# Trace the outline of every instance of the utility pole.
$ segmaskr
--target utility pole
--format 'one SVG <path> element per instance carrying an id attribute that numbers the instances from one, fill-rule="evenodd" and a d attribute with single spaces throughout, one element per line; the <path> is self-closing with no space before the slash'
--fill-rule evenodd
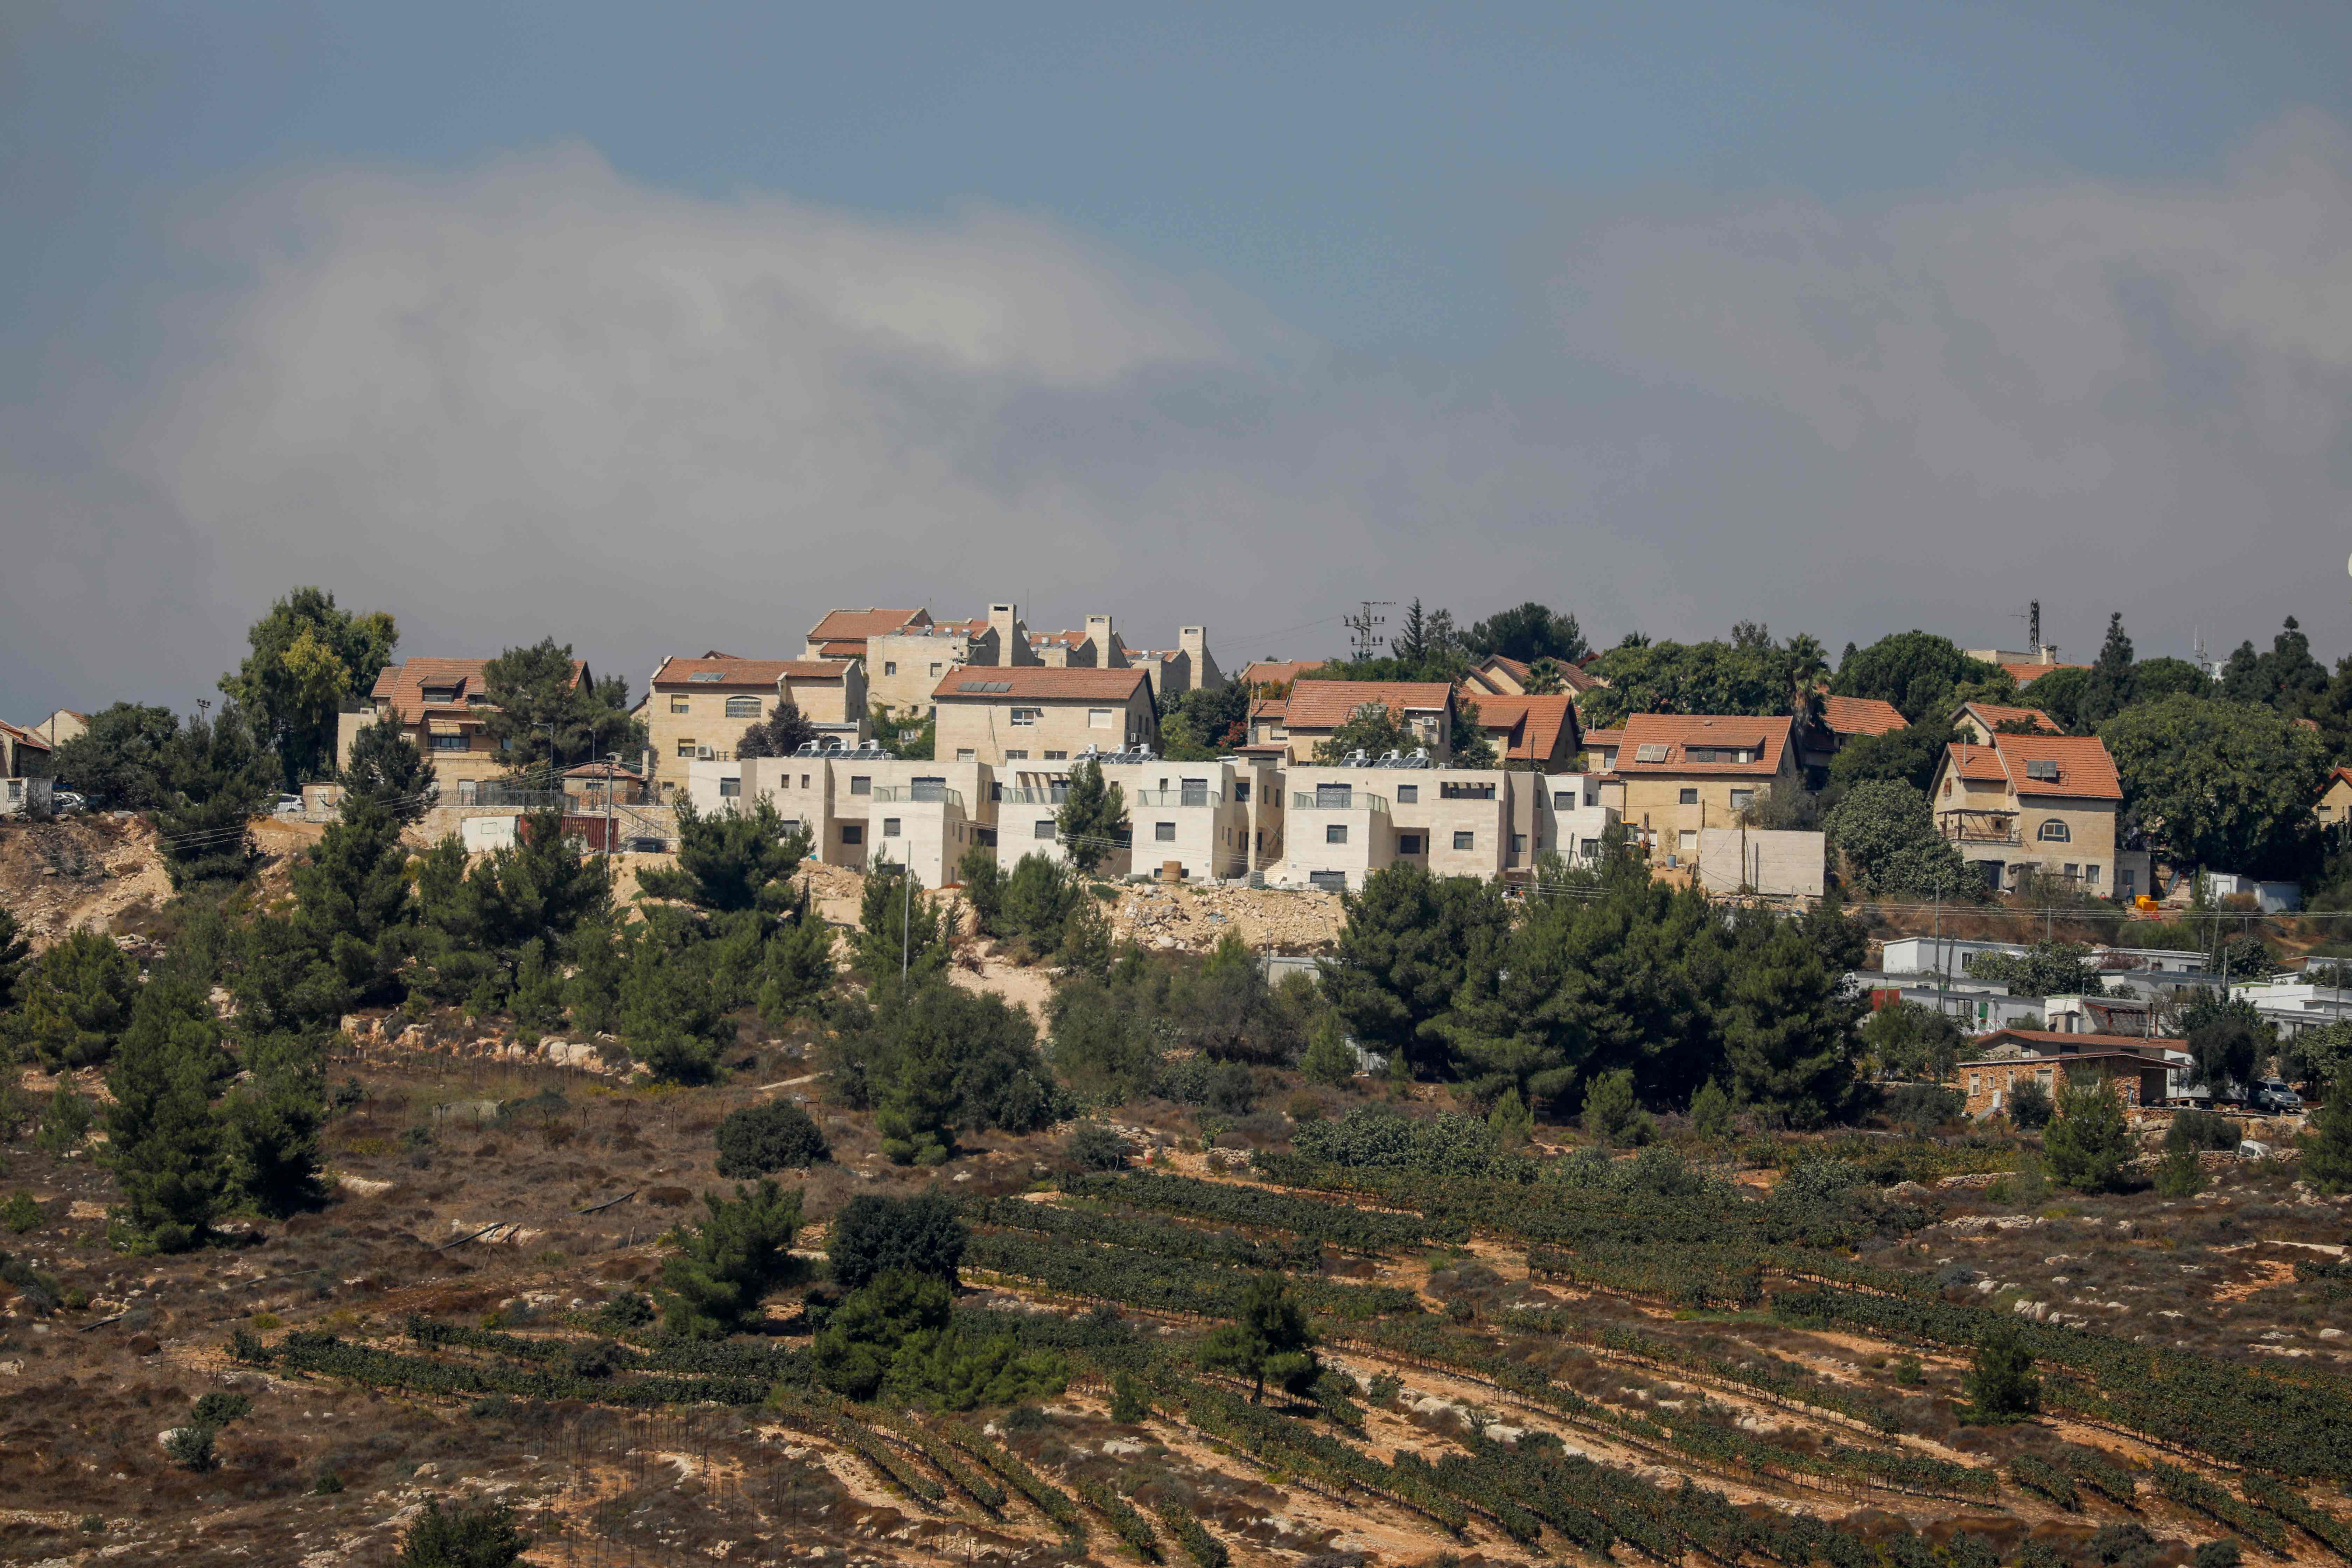
<path id="1" fill-rule="evenodd" d="M 902 991 L 908 975 L 909 963 L 912 873 L 910 857 L 902 862 L 902 877 L 904 883 L 904 896 L 902 903 Z"/>
<path id="2" fill-rule="evenodd" d="M 1343 617 L 1343 622 L 1351 631 L 1352 658 L 1358 662 L 1369 660 L 1386 639 L 1376 629 L 1385 624 L 1385 616 L 1374 614 L 1375 610 L 1394 607 L 1394 601 L 1360 601 L 1357 615 Z"/>
<path id="3" fill-rule="evenodd" d="M 1935 942 L 1937 950 L 1938 994 L 1938 1015 L 1948 1014 L 1948 960 L 1940 932 L 1941 900 L 1944 884 L 1939 879 L 1935 887 L 1935 909 L 1934 922 Z"/>
<path id="4" fill-rule="evenodd" d="M 604 852 L 607 859 L 614 855 L 614 794 L 616 779 L 619 752 L 609 753 L 606 760 L 607 773 L 605 780 L 606 820 L 607 826 L 604 845 Z"/>

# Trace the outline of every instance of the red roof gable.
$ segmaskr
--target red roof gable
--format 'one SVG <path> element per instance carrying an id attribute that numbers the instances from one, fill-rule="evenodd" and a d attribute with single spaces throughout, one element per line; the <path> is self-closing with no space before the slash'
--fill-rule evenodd
<path id="1" fill-rule="evenodd" d="M 1908 727 L 1908 721 L 1892 704 L 1877 700 L 1828 694 L 1823 700 L 1822 722 L 1827 729 L 1841 735 L 1876 735 Z"/>
<path id="2" fill-rule="evenodd" d="M 1787 716 L 1634 714 L 1627 720 L 1613 771 L 1620 774 L 1684 774 L 1772 776 L 1780 770 L 1793 723 Z M 1692 761 L 1692 752 L 1747 751 L 1756 753 L 1754 762 Z M 1643 755 L 1650 747 L 1657 749 L 1646 762 Z"/>
<path id="3" fill-rule="evenodd" d="M 1140 668 L 1063 668 L 1030 666 L 961 667 L 946 674 L 931 694 L 936 700 L 1000 701 L 1027 699 L 1079 699 L 1126 701 L 1147 681 Z"/>
<path id="4" fill-rule="evenodd" d="M 1964 704 L 1961 711 L 1975 715 L 1989 732 L 1997 732 L 2000 725 L 2022 721 L 2033 722 L 2039 731 L 2045 733 L 2063 734 L 2064 730 L 2050 715 L 2041 710 L 1979 703 Z"/>
<path id="5" fill-rule="evenodd" d="M 1406 712 L 1447 710 L 1453 700 L 1453 688 L 1446 682 L 1392 682 L 1298 679 L 1293 686 L 1288 701 L 1287 719 L 1291 729 L 1336 730 L 1366 705 L 1385 706 L 1392 718 L 1401 720 Z"/>
<path id="6" fill-rule="evenodd" d="M 865 640 L 870 637 L 883 635 L 907 627 L 930 625 L 930 616 L 926 609 L 835 609 L 829 611 L 807 635 L 810 640 L 821 643 L 854 643 L 860 653 Z"/>
<path id="7" fill-rule="evenodd" d="M 1577 723 L 1572 697 L 1563 694 L 1542 696 L 1475 696 L 1469 699 L 1479 709 L 1479 724 L 1502 743 L 1507 760 L 1548 763 L 1577 748 Z"/>
<path id="8" fill-rule="evenodd" d="M 373 700 L 387 703 L 404 723 L 416 723 L 430 710 L 448 711 L 468 708 L 487 700 L 487 658 L 412 658 L 381 671 L 371 692 Z M 572 685 L 579 686 L 590 679 L 585 660 L 572 660 Z M 428 689 L 451 690 L 450 700 L 426 703 L 425 693 Z"/>

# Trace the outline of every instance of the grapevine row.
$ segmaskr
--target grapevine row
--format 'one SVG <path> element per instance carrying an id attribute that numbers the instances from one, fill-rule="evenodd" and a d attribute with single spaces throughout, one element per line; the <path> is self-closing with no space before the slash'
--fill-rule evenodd
<path id="1" fill-rule="evenodd" d="M 1074 1175 L 1063 1178 L 1063 1190 L 1071 1196 L 1104 1200 L 1133 1208 L 1184 1215 L 1259 1229 L 1286 1231 L 1342 1250 L 1373 1254 L 1414 1249 L 1430 1241 L 1463 1239 L 1457 1227 L 1433 1227 L 1419 1215 L 1366 1210 L 1272 1192 L 1261 1187 L 1145 1172 L 1120 1175 Z"/>

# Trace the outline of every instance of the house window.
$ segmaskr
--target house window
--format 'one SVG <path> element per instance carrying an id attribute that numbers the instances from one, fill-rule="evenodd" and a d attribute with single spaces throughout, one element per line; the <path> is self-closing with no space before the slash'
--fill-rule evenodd
<path id="1" fill-rule="evenodd" d="M 1111 729 L 1115 727 L 1115 710 L 1106 709 L 1090 709 L 1088 712 L 1088 727 L 1094 729 Z"/>
<path id="2" fill-rule="evenodd" d="M 1010 723 L 1014 726 L 1034 726 L 1038 722 L 1043 710 L 1038 708 L 1013 707 L 1010 713 Z"/>
<path id="3" fill-rule="evenodd" d="M 1745 811 L 1750 806 L 1754 799 L 1755 792 L 1751 789 L 1735 789 L 1729 793 L 1729 805 L 1734 811 Z"/>
<path id="4" fill-rule="evenodd" d="M 1527 835 L 1514 833 L 1511 837 L 1511 854 L 1516 855 L 1525 854 L 1527 847 Z"/>
<path id="5" fill-rule="evenodd" d="M 1050 818 L 1035 820 L 1033 837 L 1038 840 L 1053 840 L 1055 837 L 1055 821 Z"/>
<path id="6" fill-rule="evenodd" d="M 971 763 L 976 761 L 976 751 L 972 748 L 959 748 L 956 752 L 956 760 L 960 763 Z"/>
<path id="7" fill-rule="evenodd" d="M 1472 850 L 1475 847 L 1475 831 L 1460 830 L 1453 834 L 1453 847 L 1456 850 Z"/>
<path id="8" fill-rule="evenodd" d="M 1345 873 L 1339 871 L 1315 871 L 1309 873 L 1308 880 L 1311 889 L 1333 892 L 1344 892 L 1346 886 Z"/>
<path id="9" fill-rule="evenodd" d="M 698 747 L 695 740 L 691 736 L 678 739 L 677 745 L 677 756 L 690 759 L 697 755 Z"/>
<path id="10" fill-rule="evenodd" d="M 740 718 L 759 718 L 761 712 L 761 700 L 758 697 L 739 695 L 727 698 L 725 708 L 725 716 L 731 719 Z"/>
<path id="11" fill-rule="evenodd" d="M 863 841 L 864 826 L 860 824 L 844 824 L 841 827 L 841 842 L 845 846 L 862 845 Z"/>
<path id="12" fill-rule="evenodd" d="M 689 711 L 689 700 L 682 694 L 673 694 L 668 700 L 668 710 L 673 714 L 684 714 Z"/>
<path id="13" fill-rule="evenodd" d="M 1677 852 L 1682 855 L 1691 855 L 1696 852 L 1697 834 L 1696 829 L 1681 829 L 1677 836 Z"/>
<path id="14" fill-rule="evenodd" d="M 1068 754 L 1067 750 L 1047 750 L 1042 752 L 1042 760 L 1067 760 Z"/>
<path id="15" fill-rule="evenodd" d="M 1597 857 L 1600 849 L 1600 840 L 1596 838 L 1584 838 L 1580 841 L 1581 857 L 1590 859 Z"/>
<path id="16" fill-rule="evenodd" d="M 896 661 L 885 661 L 884 671 L 885 676 L 895 676 L 898 672 L 898 667 Z"/>
<path id="17" fill-rule="evenodd" d="M 1344 844 L 1348 842 L 1348 824 L 1336 822 L 1326 825 L 1326 844 Z"/>
<path id="18" fill-rule="evenodd" d="M 721 777 L 719 783 L 719 795 L 726 799 L 740 798 L 741 795 L 741 780 L 740 776 Z"/>
<path id="19" fill-rule="evenodd" d="M 1008 749 L 1004 754 L 1007 761 L 1024 761 L 1029 759 L 1029 752 L 1025 749 Z"/>
<path id="20" fill-rule="evenodd" d="M 810 788 L 810 775 L 804 773 L 800 775 L 800 787 L 803 790 Z"/>
<path id="21" fill-rule="evenodd" d="M 1236 782 L 1233 786 L 1233 797 L 1236 803 L 1244 804 L 1249 803 L 1251 784 L 1246 782 Z"/>
<path id="22" fill-rule="evenodd" d="M 2133 897 L 2136 892 L 2136 871 L 2132 869 L 2119 869 L 2117 878 L 2119 893 L 2126 898 Z"/>
<path id="23" fill-rule="evenodd" d="M 941 675 L 943 671 L 943 664 L 935 661 L 929 665 L 929 675 L 936 677 Z"/>
<path id="24" fill-rule="evenodd" d="M 435 735 L 431 737 L 432 749 L 437 752 L 462 752 L 467 750 L 467 738 L 462 734 L 453 735 Z M 690 751 L 682 754 L 691 754 Z"/>
<path id="25" fill-rule="evenodd" d="M 870 775 L 853 775 L 850 779 L 849 793 L 853 795 L 870 795 L 872 787 Z"/>
<path id="26" fill-rule="evenodd" d="M 1402 784 L 1395 787 L 1394 795 L 1397 804 L 1418 804 L 1418 784 Z"/>
<path id="27" fill-rule="evenodd" d="M 1555 810 L 1564 810 L 1575 808 L 1578 803 L 1575 792 L 1553 792 L 1552 802 Z"/>
<path id="28" fill-rule="evenodd" d="M 1422 835 L 1414 834 L 1400 834 L 1398 840 L 1398 854 L 1407 856 L 1417 856 L 1423 853 L 1423 838 Z"/>
<path id="29" fill-rule="evenodd" d="M 2048 819 L 2039 826 L 2037 836 L 2040 840 L 2047 842 L 2069 842 L 2071 837 L 2069 827 L 2063 821 L 2057 819 Z"/>
<path id="30" fill-rule="evenodd" d="M 1176 837 L 1176 823 L 1168 821 L 1155 823 L 1154 833 L 1155 842 L 1173 842 Z"/>
<path id="31" fill-rule="evenodd" d="M 886 838 L 895 838 L 900 837 L 901 819 L 893 817 L 883 818 L 882 837 Z"/>
<path id="32" fill-rule="evenodd" d="M 1699 792 L 1695 786 L 1679 789 L 1678 799 L 1680 805 L 1694 805 L 1699 804 Z"/>

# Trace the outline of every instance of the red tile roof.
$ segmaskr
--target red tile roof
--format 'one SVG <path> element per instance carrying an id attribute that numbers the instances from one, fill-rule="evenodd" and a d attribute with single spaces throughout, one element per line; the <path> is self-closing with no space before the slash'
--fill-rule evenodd
<path id="1" fill-rule="evenodd" d="M 2352 767 L 2339 765 L 2331 769 L 2329 774 L 2322 783 L 2321 793 L 2324 794 L 2338 781 L 2352 784 Z"/>
<path id="2" fill-rule="evenodd" d="M 912 626 L 927 626 L 932 623 L 926 609 L 831 609 L 807 635 L 810 640 L 821 643 L 855 644 L 859 653 L 866 637 L 895 632 Z"/>
<path id="3" fill-rule="evenodd" d="M 1954 742 L 1948 747 L 1953 767 L 1964 780 L 2006 784 L 2019 795 L 2119 801 L 2122 797 L 2119 776 L 2102 742 L 2096 737 L 2032 734 L 1996 734 L 1990 747 Z M 2055 762 L 2058 776 L 2054 779 L 2032 778 L 2028 770 L 2029 763 Z"/>
<path id="4" fill-rule="evenodd" d="M 1629 716 L 1619 748 L 1614 772 L 1619 774 L 1682 774 L 1770 776 L 1780 772 L 1793 724 L 1787 716 L 1642 714 Z M 1688 754 L 1691 750 L 1750 750 L 1757 759 L 1749 763 L 1724 761 L 1693 762 Z M 1662 761 L 1643 762 L 1642 753 L 1645 747 L 1664 747 Z"/>
<path id="5" fill-rule="evenodd" d="M 1883 700 L 1834 695 L 1824 697 L 1822 720 L 1826 728 L 1839 735 L 1876 735 L 1908 727 L 1908 722 L 1893 705 Z"/>
<path id="6" fill-rule="evenodd" d="M 949 671 L 931 694 L 935 700 L 993 702 L 1034 699 L 1078 699 L 1127 701 L 1147 681 L 1143 670 L 1135 668 L 1067 668 L 1024 666 L 972 666 Z"/>
<path id="7" fill-rule="evenodd" d="M 1282 721 L 1286 718 L 1287 700 L 1281 698 L 1268 698 L 1255 700 L 1249 708 L 1249 718 L 1253 722 L 1262 720 Z"/>
<path id="8" fill-rule="evenodd" d="M 2021 688 L 2027 685 L 2039 677 L 2062 668 L 2085 668 L 2090 667 L 2081 665 L 2027 663 L 2003 663 L 1999 667 L 2012 676 Z"/>
<path id="9" fill-rule="evenodd" d="M 1303 674 L 1321 668 L 1323 661 L 1270 660 L 1255 660 L 1244 667 L 1241 679 L 1254 689 L 1259 685 L 1271 684 L 1288 686 Z"/>
<path id="10" fill-rule="evenodd" d="M 1499 742 L 1507 760 L 1549 763 L 1577 750 L 1577 723 L 1572 697 L 1563 694 L 1542 696 L 1474 695 L 1467 700 L 1477 705 L 1480 725 Z"/>
<path id="11" fill-rule="evenodd" d="M 772 689 L 791 661 L 775 659 L 748 659 L 711 652 L 697 658 L 667 657 L 649 679 L 648 689 L 667 687 L 752 687 Z"/>
<path id="12" fill-rule="evenodd" d="M 1948 746 L 1948 758 L 1954 772 L 1964 781 L 2007 785 L 2008 775 L 1993 748 L 1965 742 L 1949 742 Z"/>
<path id="13" fill-rule="evenodd" d="M 5 733 L 16 746 L 26 747 L 46 752 L 54 750 L 48 742 L 23 729 L 5 721 L 0 721 L 0 733 Z"/>
<path id="14" fill-rule="evenodd" d="M 429 710 L 446 712 L 462 710 L 485 699 L 487 658 L 412 658 L 381 671 L 370 694 L 374 701 L 387 703 L 404 723 L 418 723 L 429 710 L 424 695 L 425 688 L 455 688 L 453 700 L 430 704 Z M 584 660 L 573 659 L 573 685 L 578 686 L 590 679 Z"/>
<path id="15" fill-rule="evenodd" d="M 1452 703 L 1454 689 L 1446 682 L 1361 682 L 1339 680 L 1298 679 L 1292 687 L 1286 716 L 1291 729 L 1335 730 L 1360 709 L 1372 703 L 1385 706 L 1392 718 L 1401 719 L 1407 711 L 1444 710 Z"/>
<path id="16" fill-rule="evenodd" d="M 1964 704 L 1960 711 L 1975 715 L 1989 733 L 1997 732 L 2000 725 L 2019 721 L 2033 721 L 2042 732 L 2055 734 L 2063 733 L 2063 727 L 2042 710 L 1979 703 Z"/>

